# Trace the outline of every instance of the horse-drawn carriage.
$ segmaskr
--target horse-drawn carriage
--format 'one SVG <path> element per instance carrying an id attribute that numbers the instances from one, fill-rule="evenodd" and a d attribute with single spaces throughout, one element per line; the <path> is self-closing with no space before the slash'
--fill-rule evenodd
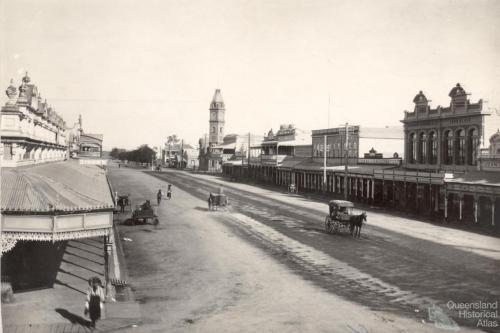
<path id="1" fill-rule="evenodd" d="M 354 215 L 353 212 L 354 205 L 351 201 L 337 200 L 333 200 L 329 202 L 329 214 L 325 218 L 325 229 L 327 233 L 336 233 L 342 231 L 348 231 L 354 236 L 359 238 L 363 221 L 366 221 L 366 212 L 359 215 Z"/>
<path id="2" fill-rule="evenodd" d="M 154 209 L 150 203 L 148 199 L 144 204 L 136 206 L 133 212 L 131 217 L 128 221 L 128 224 L 134 225 L 137 224 L 147 224 L 149 220 L 154 226 L 159 224 L 158 214 L 157 216 Z"/>
<path id="3" fill-rule="evenodd" d="M 210 193 L 208 200 L 208 208 L 210 211 L 213 210 L 218 210 L 220 206 L 221 207 L 226 207 L 229 203 L 229 201 L 226 195 L 221 193 L 218 194 Z"/>

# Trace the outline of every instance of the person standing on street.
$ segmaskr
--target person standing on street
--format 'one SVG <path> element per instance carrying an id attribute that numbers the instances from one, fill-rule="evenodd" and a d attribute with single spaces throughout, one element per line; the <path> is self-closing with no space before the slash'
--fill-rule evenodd
<path id="1" fill-rule="evenodd" d="M 160 205 L 163 194 L 162 190 L 160 188 L 157 193 L 157 204 Z"/>
<path id="2" fill-rule="evenodd" d="M 172 185 L 170 184 L 168 184 L 167 194 L 167 198 L 170 199 L 171 199 L 172 193 Z"/>
<path id="3" fill-rule="evenodd" d="M 93 277 L 89 282 L 90 286 L 87 292 L 87 300 L 85 306 L 85 312 L 88 313 L 91 320 L 91 327 L 95 328 L 97 320 L 101 318 L 101 314 L 104 306 L 105 297 L 101 281 L 98 277 Z"/>

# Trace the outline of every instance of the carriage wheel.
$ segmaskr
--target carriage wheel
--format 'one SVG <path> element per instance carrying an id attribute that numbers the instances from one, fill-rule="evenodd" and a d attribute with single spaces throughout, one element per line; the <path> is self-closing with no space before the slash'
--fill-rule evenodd
<path id="1" fill-rule="evenodd" d="M 340 224 L 338 221 L 335 221 L 333 225 L 333 229 L 332 233 L 338 233 L 340 230 L 341 225 Z"/>
<path id="2" fill-rule="evenodd" d="M 325 230 L 327 233 L 331 233 L 332 228 L 331 221 L 330 217 L 328 215 L 325 219 Z"/>

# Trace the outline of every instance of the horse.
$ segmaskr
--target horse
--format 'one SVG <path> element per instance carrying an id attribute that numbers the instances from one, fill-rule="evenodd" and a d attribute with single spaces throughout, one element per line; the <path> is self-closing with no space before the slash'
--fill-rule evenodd
<path id="1" fill-rule="evenodd" d="M 363 222 L 364 220 L 366 223 L 367 217 L 367 216 L 365 212 L 364 212 L 359 215 L 354 215 L 350 216 L 349 223 L 349 227 L 351 235 L 351 236 L 355 237 L 360 238 L 360 235 Z"/>

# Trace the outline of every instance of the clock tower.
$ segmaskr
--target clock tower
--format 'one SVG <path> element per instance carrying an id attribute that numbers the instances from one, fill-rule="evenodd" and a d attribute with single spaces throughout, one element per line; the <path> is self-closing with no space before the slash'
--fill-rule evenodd
<path id="1" fill-rule="evenodd" d="M 220 89 L 216 89 L 212 100 L 209 108 L 210 112 L 209 129 L 209 145 L 212 146 L 223 143 L 225 120 L 225 105 L 221 93 Z"/>

